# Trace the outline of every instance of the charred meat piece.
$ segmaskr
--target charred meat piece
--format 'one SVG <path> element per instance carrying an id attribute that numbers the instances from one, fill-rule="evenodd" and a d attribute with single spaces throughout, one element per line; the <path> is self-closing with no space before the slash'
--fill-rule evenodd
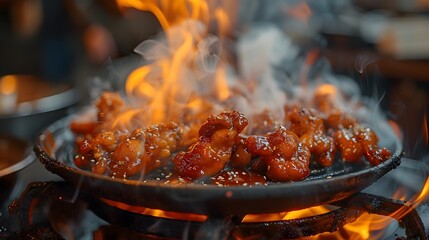
<path id="1" fill-rule="evenodd" d="M 174 159 L 175 168 L 174 169 L 181 177 L 185 177 L 194 180 L 206 176 L 212 176 L 220 172 L 230 160 L 234 145 L 240 132 L 246 127 L 248 123 L 246 118 L 240 113 L 236 111 L 230 111 L 210 116 L 207 120 L 201 127 L 199 131 L 199 137 L 197 142 L 191 146 L 187 152 L 179 152 Z"/>

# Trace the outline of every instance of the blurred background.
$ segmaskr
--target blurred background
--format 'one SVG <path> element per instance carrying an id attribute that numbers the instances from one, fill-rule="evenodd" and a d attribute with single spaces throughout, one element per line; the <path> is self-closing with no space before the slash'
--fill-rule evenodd
<path id="1" fill-rule="evenodd" d="M 110 69 L 122 59 L 135 56 L 133 50 L 140 42 L 153 36 L 162 31 L 160 24 L 152 13 L 118 5 L 118 0 L 0 0 L 0 132 L 32 141 L 39 131 L 53 121 L 69 113 L 71 109 L 89 101 L 89 81 L 104 81 L 94 77 Z M 244 29 L 253 22 L 274 21 L 296 41 L 305 47 L 317 45 L 322 55 L 330 62 L 333 72 L 351 77 L 358 83 L 364 95 L 378 97 L 382 108 L 390 118 L 398 123 L 404 135 L 404 148 L 406 156 L 415 159 L 422 159 L 429 150 L 427 131 L 428 122 L 429 48 L 429 0 L 396 0 L 392 1 L 346 0 L 309 1 L 300 0 L 278 1 L 263 1 L 241 0 L 236 11 L 236 30 Z"/>

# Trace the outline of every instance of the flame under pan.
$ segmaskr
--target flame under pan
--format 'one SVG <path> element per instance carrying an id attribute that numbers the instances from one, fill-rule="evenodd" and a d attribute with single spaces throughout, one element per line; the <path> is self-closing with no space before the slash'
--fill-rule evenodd
<path id="1" fill-rule="evenodd" d="M 399 139 L 390 139 L 391 146 L 387 146 L 393 153 L 391 158 L 377 166 L 364 165 L 357 167 L 345 167 L 341 170 L 323 171 L 314 173 L 305 181 L 252 186 L 238 186 L 220 187 L 213 185 L 190 184 L 186 185 L 174 185 L 164 184 L 157 181 L 144 181 L 115 179 L 97 174 L 77 168 L 73 163 L 74 143 L 74 136 L 68 127 L 72 116 L 56 121 L 38 137 L 34 149 L 38 158 L 48 170 L 76 186 L 77 191 L 81 190 L 95 196 L 122 202 L 131 205 L 140 206 L 168 211 L 204 214 L 211 216 L 226 216 L 235 215 L 239 216 L 250 213 L 265 213 L 295 210 L 336 201 L 346 198 L 360 191 L 369 186 L 385 174 L 398 166 L 400 162 L 402 147 Z"/>

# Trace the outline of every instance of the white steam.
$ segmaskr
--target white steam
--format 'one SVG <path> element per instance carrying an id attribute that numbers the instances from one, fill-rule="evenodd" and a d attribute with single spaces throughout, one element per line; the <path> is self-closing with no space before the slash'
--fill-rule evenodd
<path id="1" fill-rule="evenodd" d="M 308 108 L 310 106 L 317 87 L 326 83 L 334 85 L 338 90 L 335 101 L 338 108 L 355 116 L 360 120 L 374 127 L 377 132 L 385 133 L 385 127 L 378 123 L 387 123 L 379 109 L 370 108 L 366 106 L 378 106 L 377 102 L 371 102 L 367 99 L 363 100 L 359 86 L 352 79 L 342 76 L 334 75 L 328 63 L 322 59 L 308 60 L 286 34 L 276 26 L 265 24 L 254 24 L 245 32 L 238 37 L 235 47 L 235 63 L 226 62 L 226 53 L 222 41 L 215 36 L 208 34 L 204 25 L 196 21 L 186 21 L 169 29 L 155 39 L 145 41 L 138 46 L 135 51 L 143 56 L 145 60 L 150 61 L 151 71 L 145 80 L 150 83 L 155 89 L 163 92 L 166 104 L 174 95 L 174 101 L 179 104 L 166 109 L 177 112 L 182 111 L 180 103 L 185 104 L 196 96 L 209 101 L 214 107 L 212 111 L 222 111 L 228 109 L 235 109 L 245 114 L 251 122 L 252 116 L 268 110 L 276 120 L 284 119 L 284 105 L 298 101 Z M 231 93 L 228 99 L 219 99 L 217 78 L 224 79 Z M 394 138 L 391 131 L 387 131 L 388 135 L 382 135 L 381 140 Z M 366 65 L 363 61 L 360 65 Z"/>
<path id="2" fill-rule="evenodd" d="M 237 46 L 237 55 L 240 76 L 243 80 L 247 95 L 247 106 L 243 106 L 243 101 L 237 105 L 237 109 L 245 112 L 250 108 L 254 112 L 248 112 L 249 115 L 267 110 L 276 113 L 282 113 L 287 98 L 285 93 L 276 78 L 273 66 L 281 65 L 286 59 L 296 59 L 298 54 L 297 48 L 293 45 L 288 37 L 276 27 L 267 25 L 269 26 L 260 26 L 252 28 L 249 32 L 240 37 Z"/>

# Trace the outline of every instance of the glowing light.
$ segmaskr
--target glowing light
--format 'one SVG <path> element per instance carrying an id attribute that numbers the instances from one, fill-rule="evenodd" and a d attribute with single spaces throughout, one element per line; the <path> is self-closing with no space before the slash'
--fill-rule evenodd
<path id="1" fill-rule="evenodd" d="M 16 76 L 11 75 L 7 75 L 0 79 L 0 93 L 4 95 L 10 95 L 15 93 L 17 88 L 17 81 Z"/>
<path id="2" fill-rule="evenodd" d="M 264 214 L 248 214 L 243 218 L 243 222 L 266 222 L 270 221 L 287 220 L 301 218 L 318 215 L 326 213 L 332 210 L 326 206 L 314 206 L 316 207 L 312 207 L 300 210 L 285 212 L 278 213 Z"/>
<path id="3" fill-rule="evenodd" d="M 334 85 L 330 84 L 325 84 L 321 85 L 316 89 L 315 94 L 318 96 L 333 96 L 337 93 L 337 89 Z"/>
<path id="4" fill-rule="evenodd" d="M 17 77 L 12 75 L 8 75 L 1 78 L 0 79 L 0 112 L 3 113 L 8 113 L 13 112 L 16 106 L 17 102 Z"/>
<path id="5" fill-rule="evenodd" d="M 123 210 L 139 214 L 146 215 L 163 218 L 174 219 L 193 221 L 203 222 L 207 219 L 206 215 L 186 213 L 175 212 L 159 210 L 160 209 L 154 209 L 137 206 L 134 206 L 115 201 L 107 199 L 100 199 L 100 200 L 109 205 Z"/>

